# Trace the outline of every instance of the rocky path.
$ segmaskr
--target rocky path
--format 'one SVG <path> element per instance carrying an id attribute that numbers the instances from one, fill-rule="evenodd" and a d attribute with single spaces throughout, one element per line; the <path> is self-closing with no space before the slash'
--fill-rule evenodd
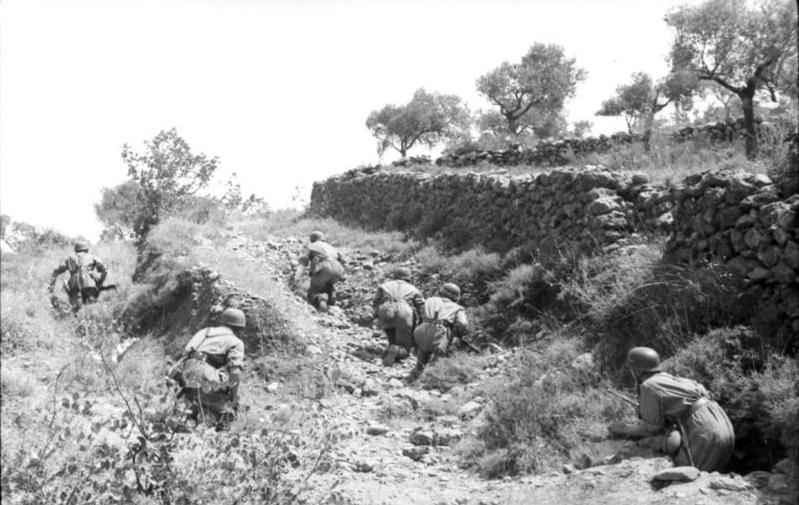
<path id="1" fill-rule="evenodd" d="M 335 307 L 327 315 L 314 311 L 295 293 L 287 295 L 315 322 L 316 330 L 308 335 L 308 353 L 324 358 L 326 373 L 335 384 L 332 393 L 319 400 L 303 400 L 280 395 L 281 384 L 269 388 L 248 378 L 243 394 L 249 396 L 256 416 L 262 403 L 266 415 L 275 411 L 274 402 L 288 402 L 284 409 L 307 410 L 345 434 L 331 449 L 334 466 L 312 479 L 321 494 L 338 482 L 332 495 L 341 503 L 402 505 L 406 504 L 625 503 L 650 503 L 724 505 L 779 502 L 777 497 L 762 493 L 741 477 L 703 473 L 693 482 L 659 489 L 651 483 L 652 475 L 672 465 L 662 457 L 637 458 L 581 470 L 566 468 L 561 472 L 489 481 L 459 466 L 452 446 L 484 421 L 481 411 L 487 403 L 480 395 L 479 382 L 500 372 L 503 360 L 500 356 L 487 357 L 477 383 L 446 391 L 424 390 L 418 384 L 406 385 L 403 381 L 413 365 L 413 359 L 386 369 L 379 361 L 385 343 L 380 334 L 353 322 L 363 318 L 363 296 L 373 290 L 376 283 L 364 284 L 382 277 L 379 252 L 344 251 L 355 260 L 349 265 L 350 275 L 341 308 Z M 261 243 L 239 236 L 229 244 L 242 260 L 252 265 L 254 275 L 267 275 L 291 285 L 296 282 L 294 260 L 303 248 L 300 239 L 276 238 Z"/>

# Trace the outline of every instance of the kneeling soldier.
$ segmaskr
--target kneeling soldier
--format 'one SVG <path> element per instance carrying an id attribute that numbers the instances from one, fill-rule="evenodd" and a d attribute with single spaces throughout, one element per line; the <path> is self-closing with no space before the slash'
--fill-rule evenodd
<path id="1" fill-rule="evenodd" d="M 228 429 L 238 410 L 238 392 L 244 357 L 244 343 L 238 336 L 246 324 L 244 312 L 234 308 L 227 308 L 221 313 L 221 326 L 205 328 L 194 335 L 184 349 L 184 360 L 180 377 L 183 388 L 180 394 L 191 402 L 193 416 L 197 421 L 216 426 L 219 431 Z"/>

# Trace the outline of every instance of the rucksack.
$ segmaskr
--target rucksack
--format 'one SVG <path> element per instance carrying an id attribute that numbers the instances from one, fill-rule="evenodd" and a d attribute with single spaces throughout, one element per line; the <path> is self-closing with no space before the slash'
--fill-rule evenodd
<path id="1" fill-rule="evenodd" d="M 93 259 L 89 254 L 70 255 L 67 260 L 70 276 L 67 285 L 69 291 L 76 293 L 80 292 L 86 288 L 97 288 L 97 279 L 91 270 L 90 265 Z"/>
<path id="2" fill-rule="evenodd" d="M 420 351 L 427 352 L 434 352 L 438 347 L 440 342 L 448 340 L 450 331 L 445 321 L 438 318 L 437 312 L 434 319 L 425 319 L 414 331 L 414 340 Z"/>

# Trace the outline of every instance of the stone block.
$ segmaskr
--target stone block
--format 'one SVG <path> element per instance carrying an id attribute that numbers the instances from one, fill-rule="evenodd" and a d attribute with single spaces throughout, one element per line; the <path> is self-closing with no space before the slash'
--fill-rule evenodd
<path id="1" fill-rule="evenodd" d="M 665 481 L 669 481 L 688 482 L 696 480 L 700 476 L 700 471 L 696 468 L 692 466 L 680 466 L 678 467 L 669 468 L 656 473 L 653 477 L 654 480 Z"/>

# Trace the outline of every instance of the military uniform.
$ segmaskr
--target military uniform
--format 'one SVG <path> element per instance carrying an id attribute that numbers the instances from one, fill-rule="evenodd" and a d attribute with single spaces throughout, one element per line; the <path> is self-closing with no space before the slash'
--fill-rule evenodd
<path id="1" fill-rule="evenodd" d="M 308 245 L 306 261 L 309 267 L 310 285 L 308 292 L 308 299 L 315 307 L 320 308 L 320 295 L 327 294 L 327 305 L 335 305 L 335 283 L 342 279 L 344 271 L 342 264 L 343 259 L 339 252 L 331 245 L 321 240 L 316 240 Z"/>
<path id="2" fill-rule="evenodd" d="M 211 424 L 234 417 L 237 409 L 237 399 L 233 393 L 239 383 L 231 384 L 232 373 L 238 381 L 238 373 L 243 369 L 244 359 L 244 342 L 234 334 L 232 329 L 226 326 L 218 326 L 204 329 L 195 334 L 186 346 L 184 352 L 187 357 L 182 368 L 183 395 L 192 402 L 197 418 Z"/>
<path id="3" fill-rule="evenodd" d="M 100 288 L 105 280 L 107 273 L 106 267 L 99 257 L 90 253 L 86 250 L 81 250 L 69 255 L 57 268 L 53 270 L 50 286 L 51 292 L 58 276 L 65 272 L 69 272 L 69 277 L 64 284 L 64 289 L 67 294 L 73 311 L 77 312 L 83 304 L 96 302 L 100 292 Z"/>
<path id="4" fill-rule="evenodd" d="M 651 425 L 667 428 L 673 426 L 681 427 L 682 442 L 678 453 L 674 458 L 677 466 L 692 465 L 703 471 L 713 471 L 722 470 L 732 455 L 735 441 L 734 431 L 730 421 L 723 409 L 714 401 L 710 399 L 707 390 L 700 384 L 690 379 L 676 377 L 663 372 L 657 372 L 645 379 L 640 385 L 639 402 L 641 419 Z"/>
<path id="5" fill-rule="evenodd" d="M 417 363 L 415 371 L 417 375 L 431 359 L 446 354 L 454 338 L 460 338 L 468 332 L 468 322 L 464 307 L 447 297 L 435 296 L 427 299 L 424 304 L 421 323 L 414 329 L 414 341 L 418 348 Z"/>
<path id="6" fill-rule="evenodd" d="M 413 330 L 417 322 L 421 320 L 424 309 L 424 299 L 420 291 L 410 283 L 402 279 L 396 279 L 385 282 L 379 286 L 373 302 L 374 313 L 380 327 L 385 331 L 388 342 L 388 351 L 392 353 L 389 365 L 396 359 L 403 359 L 407 357 L 410 349 L 414 347 Z"/>

